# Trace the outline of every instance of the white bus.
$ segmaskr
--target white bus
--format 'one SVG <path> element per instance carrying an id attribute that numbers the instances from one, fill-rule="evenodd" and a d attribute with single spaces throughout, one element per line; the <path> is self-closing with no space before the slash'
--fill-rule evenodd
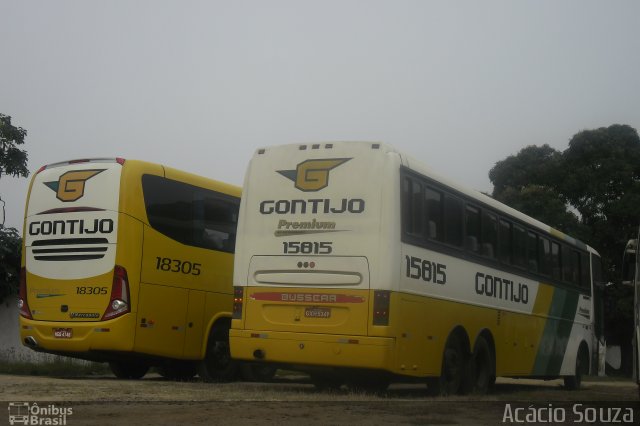
<path id="1" fill-rule="evenodd" d="M 634 322 L 632 342 L 633 346 L 633 377 L 638 385 L 639 397 L 640 395 L 640 256 L 638 256 L 638 243 L 640 240 L 640 233 L 636 239 L 630 240 L 627 244 L 625 251 L 623 263 L 623 284 L 632 286 L 634 295 L 633 314 L 632 312 Z"/>
<path id="2" fill-rule="evenodd" d="M 439 177 L 417 161 L 380 143 L 343 142 L 279 146 L 259 149 L 252 159 L 245 178 L 240 211 L 234 272 L 234 306 L 230 340 L 232 357 L 308 371 L 317 387 L 336 387 L 348 382 L 357 386 L 385 387 L 391 380 L 411 378 L 427 381 L 430 390 L 440 393 L 486 392 L 498 376 L 549 378 L 564 377 L 567 388 L 579 388 L 582 376 L 596 366 L 595 309 L 592 294 L 600 263 L 596 250 L 486 196 Z"/>

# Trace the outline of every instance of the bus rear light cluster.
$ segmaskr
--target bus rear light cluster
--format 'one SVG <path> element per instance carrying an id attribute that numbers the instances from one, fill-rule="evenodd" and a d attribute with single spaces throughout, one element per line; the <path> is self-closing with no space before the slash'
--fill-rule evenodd
<path id="1" fill-rule="evenodd" d="M 22 267 L 20 271 L 19 292 L 18 306 L 19 310 L 19 314 L 23 317 L 28 319 L 32 319 L 32 315 L 28 305 L 27 297 L 26 278 L 26 268 Z"/>
<path id="2" fill-rule="evenodd" d="M 115 318 L 130 312 L 130 300 L 128 278 L 126 269 L 116 264 L 114 271 L 110 301 L 102 318 L 103 321 Z"/>
<path id="3" fill-rule="evenodd" d="M 374 299 L 373 308 L 374 312 L 373 319 L 373 325 L 381 325 L 385 326 L 389 325 L 390 296 L 390 291 L 384 290 L 378 290 L 374 292 Z"/>
<path id="4" fill-rule="evenodd" d="M 232 319 L 242 319 L 243 299 L 243 287 L 234 287 L 234 295 L 233 306 Z"/>

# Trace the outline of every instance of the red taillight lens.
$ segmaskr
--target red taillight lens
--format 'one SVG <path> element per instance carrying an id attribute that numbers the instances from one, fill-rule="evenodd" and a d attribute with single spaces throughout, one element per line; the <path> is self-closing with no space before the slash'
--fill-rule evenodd
<path id="1" fill-rule="evenodd" d="M 102 320 L 107 320 L 115 318 L 130 312 L 130 303 L 128 279 L 126 269 L 120 266 L 116 265 L 114 269 L 114 273 L 110 300 L 108 305 L 102 318 Z"/>
<path id="2" fill-rule="evenodd" d="M 383 325 L 385 326 L 389 324 L 390 296 L 390 291 L 374 291 L 373 321 L 373 325 Z"/>
<path id="3" fill-rule="evenodd" d="M 234 319 L 242 319 L 243 297 L 243 287 L 234 287 L 234 297 L 232 317 Z"/>
<path id="4" fill-rule="evenodd" d="M 19 292 L 19 301 L 18 299 L 19 314 L 23 317 L 28 319 L 32 319 L 32 315 L 29 308 L 27 299 L 26 276 L 26 268 L 22 267 L 20 271 Z"/>

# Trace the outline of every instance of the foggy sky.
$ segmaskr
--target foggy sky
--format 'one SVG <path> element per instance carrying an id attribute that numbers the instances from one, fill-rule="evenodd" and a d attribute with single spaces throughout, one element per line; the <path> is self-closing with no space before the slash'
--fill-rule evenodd
<path id="1" fill-rule="evenodd" d="M 26 146 L 31 172 L 48 163 L 86 157 L 120 157 L 152 161 L 239 185 L 254 149 L 275 144 L 345 140 L 383 141 L 417 158 L 436 171 L 476 190 L 492 191 L 487 172 L 498 161 L 528 145 L 547 143 L 562 151 L 575 132 L 620 123 L 640 129 L 640 1 L 432 1 L 426 0 L 258 1 L 0 1 L 0 112 L 12 116 L 13 124 L 27 129 Z M 0 195 L 7 205 L 5 225 L 21 229 L 28 179 L 0 178 Z"/>

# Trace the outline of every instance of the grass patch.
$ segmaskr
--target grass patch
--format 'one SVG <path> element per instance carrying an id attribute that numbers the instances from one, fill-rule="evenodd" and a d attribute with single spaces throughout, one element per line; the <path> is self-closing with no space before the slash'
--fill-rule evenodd
<path id="1" fill-rule="evenodd" d="M 66 377 L 77 377 L 91 375 L 104 375 L 111 374 L 108 364 L 82 361 L 64 357 L 55 357 L 54 359 L 41 362 L 35 362 L 26 360 L 4 360 L 0 358 L 0 374 L 24 375 L 39 376 Z"/>

